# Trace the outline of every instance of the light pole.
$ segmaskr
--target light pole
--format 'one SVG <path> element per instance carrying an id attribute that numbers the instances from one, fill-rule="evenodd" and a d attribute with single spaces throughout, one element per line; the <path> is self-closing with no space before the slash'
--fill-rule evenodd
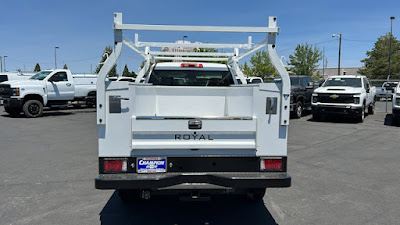
<path id="1" fill-rule="evenodd" d="M 57 69 L 57 65 L 56 54 L 56 50 L 60 47 L 56 46 L 55 49 L 55 54 L 54 52 L 55 58 L 55 69 Z"/>
<path id="2" fill-rule="evenodd" d="M 188 36 L 184 35 L 183 38 L 183 43 L 185 43 L 185 38 L 188 38 Z"/>
<path id="3" fill-rule="evenodd" d="M 0 68 L 1 66 L 0 72 L 3 72 L 3 66 L 2 63 L 3 65 L 2 61 L 2 57 L 0 55 Z"/>
<path id="4" fill-rule="evenodd" d="M 341 46 L 342 34 L 332 34 L 332 37 L 339 37 L 339 51 L 338 66 L 338 75 L 340 75 L 340 66 L 341 50 Z"/>
<path id="5" fill-rule="evenodd" d="M 4 72 L 8 72 L 6 70 L 6 57 L 9 57 L 7 56 L 3 56 L 4 58 Z"/>
<path id="6" fill-rule="evenodd" d="M 389 62 L 388 66 L 389 66 L 388 70 L 387 83 L 385 84 L 388 84 L 391 74 L 391 62 L 392 46 L 392 28 L 393 20 L 396 18 L 393 16 L 390 17 L 391 23 L 390 37 L 389 48 Z M 386 111 L 387 113 L 388 103 L 388 91 L 387 87 L 385 87 L 386 91 Z"/>

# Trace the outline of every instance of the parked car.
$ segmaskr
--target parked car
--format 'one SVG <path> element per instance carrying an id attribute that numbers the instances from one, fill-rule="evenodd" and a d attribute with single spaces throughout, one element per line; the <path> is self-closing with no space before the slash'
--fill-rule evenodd
<path id="1" fill-rule="evenodd" d="M 370 83 L 367 77 L 358 75 L 343 75 L 341 76 L 332 76 L 326 80 L 322 86 L 314 90 L 312 97 L 312 109 L 313 119 L 318 120 L 323 114 L 331 114 L 351 116 L 356 118 L 359 122 L 363 122 L 366 114 L 366 109 L 368 114 L 374 114 L 375 102 L 376 88 L 370 85 Z"/>
<path id="2" fill-rule="evenodd" d="M 48 106 L 50 107 L 66 105 L 71 101 L 83 101 L 90 106 L 95 106 L 97 75 L 91 75 L 78 74 L 73 75 L 69 70 L 61 69 L 56 70 L 51 70 L 41 71 L 27 80 L 23 80 L 7 81 L 0 84 L 0 97 L 4 99 L 4 110 L 12 116 L 15 116 L 23 112 L 26 117 L 38 117 L 42 115 L 43 107 Z"/>
<path id="3" fill-rule="evenodd" d="M 289 118 L 289 105 L 290 83 L 288 74 L 275 51 L 275 38 L 278 32 L 276 28 L 276 17 L 269 17 L 270 29 L 262 29 L 268 38 L 269 56 L 283 81 L 280 85 L 274 83 L 238 84 L 236 75 L 246 82 L 240 71 L 238 60 L 242 58 L 236 49 L 234 55 L 226 55 L 223 59 L 233 61 L 232 65 L 203 62 L 206 58 L 198 60 L 204 55 L 200 52 L 192 52 L 185 60 L 191 62 L 178 62 L 173 58 L 174 62 L 157 62 L 150 45 L 145 48 L 147 53 L 143 52 L 136 46 L 135 51 L 145 57 L 144 66 L 138 74 L 137 81 L 146 76 L 146 83 L 110 82 L 105 80 L 109 71 L 117 61 L 122 47 L 122 39 L 115 35 L 115 56 L 108 59 L 99 74 L 97 89 L 99 106 L 97 110 L 99 173 L 95 180 L 95 188 L 100 189 L 117 189 L 119 195 L 123 201 L 142 199 L 150 199 L 153 193 L 178 194 L 193 199 L 200 199 L 211 194 L 244 194 L 254 200 L 261 201 L 267 188 L 290 187 L 291 177 L 287 171 L 287 145 Z M 124 29 L 130 29 L 133 25 L 122 24 L 122 13 L 115 13 L 114 21 L 116 32 L 121 35 Z M 225 31 L 220 27 L 210 27 L 182 26 L 180 31 L 199 31 L 204 32 Z M 200 45 L 187 43 L 183 46 L 173 43 L 177 47 L 193 48 Z M 157 29 L 175 31 L 173 27 L 160 25 Z M 221 53 L 211 53 L 206 55 L 221 59 Z M 226 49 L 232 48 L 232 43 L 220 44 Z M 252 27 L 241 28 L 248 32 L 257 31 Z M 174 52 L 162 52 L 167 55 L 174 55 Z M 256 51 L 256 47 L 249 51 Z"/>
<path id="4" fill-rule="evenodd" d="M 253 83 L 263 83 L 263 81 L 261 77 L 246 77 L 246 80 L 248 84 Z M 242 82 L 241 83 L 240 79 L 236 78 L 238 82 L 238 84 L 241 84 Z"/>
<path id="5" fill-rule="evenodd" d="M 19 80 L 28 79 L 36 73 L 30 73 L 12 72 L 5 72 L 0 74 L 0 83 L 7 81 L 15 80 Z M 0 105 L 4 104 L 3 103 L 3 98 L 2 100 L 0 96 Z"/>
<path id="6" fill-rule="evenodd" d="M 304 110 L 311 110 L 311 96 L 314 90 L 315 86 L 311 76 L 297 75 L 292 75 L 294 76 L 290 76 L 291 85 L 290 106 L 291 113 L 293 118 L 300 118 L 303 114 Z"/>
<path id="7" fill-rule="evenodd" d="M 382 87 L 376 89 L 376 101 L 378 101 L 382 98 L 387 98 L 392 99 L 392 95 L 397 91 L 394 90 L 399 83 L 398 81 L 391 81 L 389 82 L 384 82 L 382 85 Z"/>

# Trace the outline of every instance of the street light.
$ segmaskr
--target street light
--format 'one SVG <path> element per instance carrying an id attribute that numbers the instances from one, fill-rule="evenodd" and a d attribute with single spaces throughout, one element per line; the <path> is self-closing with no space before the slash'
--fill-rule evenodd
<path id="1" fill-rule="evenodd" d="M 4 72 L 8 72 L 6 70 L 6 60 L 5 62 L 6 58 L 7 57 L 9 56 L 3 56 L 4 60 Z"/>
<path id="2" fill-rule="evenodd" d="M 184 37 L 183 35 L 183 43 L 185 43 L 185 38 L 187 38 L 189 37 L 185 35 Z"/>
<path id="3" fill-rule="evenodd" d="M 342 34 L 332 34 L 332 37 L 339 37 L 339 52 L 338 67 L 338 75 L 340 75 L 340 66 L 341 50 L 341 46 Z"/>
<path id="4" fill-rule="evenodd" d="M 60 48 L 57 46 L 55 48 L 55 69 L 57 69 L 57 65 L 56 56 L 56 49 Z"/>
<path id="5" fill-rule="evenodd" d="M 391 73 L 391 62 L 392 46 L 392 28 L 393 20 L 396 18 L 392 16 L 391 18 L 390 16 L 391 24 L 390 39 L 389 57 L 389 64 L 388 75 L 387 80 L 389 80 Z"/>
<path id="6" fill-rule="evenodd" d="M 389 50 L 389 64 L 387 80 L 387 84 L 388 84 L 391 74 L 391 62 L 392 46 L 392 28 L 393 20 L 396 18 L 393 16 L 390 17 L 391 23 L 390 37 Z M 388 91 L 385 87 L 386 91 L 386 111 L 387 113 L 388 103 Z"/>

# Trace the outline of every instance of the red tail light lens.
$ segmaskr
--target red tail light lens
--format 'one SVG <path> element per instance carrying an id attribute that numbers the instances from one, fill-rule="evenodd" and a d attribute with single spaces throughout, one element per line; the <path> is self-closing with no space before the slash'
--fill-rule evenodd
<path id="1" fill-rule="evenodd" d="M 260 169 L 263 170 L 282 170 L 282 159 L 261 159 L 260 164 Z"/>
<path id="2" fill-rule="evenodd" d="M 127 165 L 126 160 L 104 160 L 104 170 L 107 172 L 111 172 L 126 171 L 127 169 Z"/>
<path id="3" fill-rule="evenodd" d="M 192 67 L 199 68 L 203 68 L 203 64 L 197 63 L 183 63 L 182 62 L 181 67 Z"/>

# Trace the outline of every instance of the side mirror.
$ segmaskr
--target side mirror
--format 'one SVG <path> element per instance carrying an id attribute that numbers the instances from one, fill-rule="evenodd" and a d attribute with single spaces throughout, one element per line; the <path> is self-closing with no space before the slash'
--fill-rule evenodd
<path id="1" fill-rule="evenodd" d="M 308 87 L 307 85 L 306 89 L 314 89 L 314 82 L 308 82 Z"/>
<path id="2" fill-rule="evenodd" d="M 389 83 L 386 83 L 384 86 L 386 90 L 393 90 L 393 89 Z"/>
<path id="3" fill-rule="evenodd" d="M 366 90 L 367 93 L 370 93 L 370 89 L 369 86 Z"/>

